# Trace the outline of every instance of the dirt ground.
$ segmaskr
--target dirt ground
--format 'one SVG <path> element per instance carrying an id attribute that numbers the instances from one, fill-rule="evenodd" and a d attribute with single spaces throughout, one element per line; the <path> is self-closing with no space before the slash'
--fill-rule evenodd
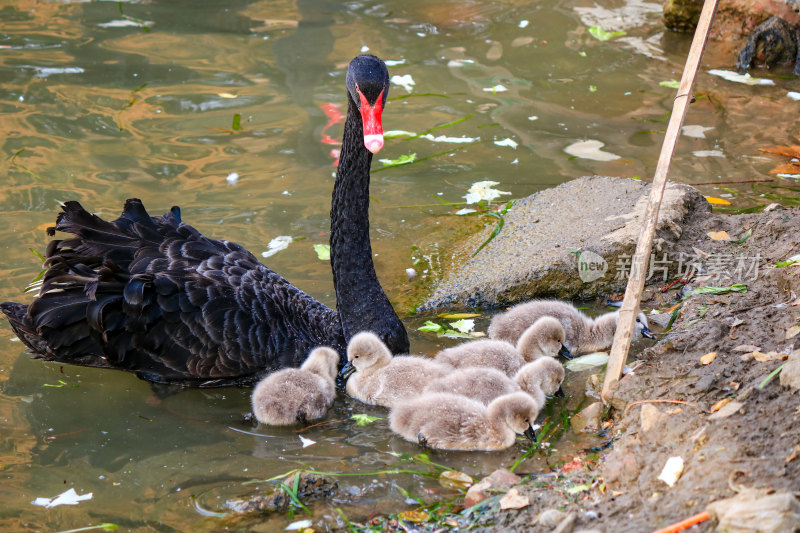
<path id="1" fill-rule="evenodd" d="M 552 457 L 553 476 L 524 477 L 514 489 L 530 503 L 520 509 L 500 509 L 500 501 L 507 487 L 482 503 L 436 524 L 482 531 L 652 531 L 704 511 L 710 502 L 734 496 L 742 486 L 788 491 L 800 489 L 800 394 L 782 386 L 778 375 L 760 387 L 800 340 L 800 336 L 792 337 L 800 323 L 800 265 L 776 267 L 776 263 L 800 253 L 800 210 L 776 207 L 763 213 L 727 216 L 699 211 L 685 228 L 676 250 L 701 261 L 707 274 L 694 278 L 685 289 L 677 285 L 661 293 L 662 282 L 648 287 L 643 308 L 668 310 L 684 299 L 670 330 L 654 345 L 633 357 L 600 431 L 594 431 L 607 445 L 574 457 Z M 671 488 L 657 478 L 668 458 L 679 455 L 685 463 L 683 474 Z M 689 290 L 702 286 L 726 287 L 738 282 L 748 285 L 745 293 L 687 295 Z M 716 531 L 713 518 L 696 527 L 693 531 Z M 731 240 L 713 240 L 707 233 L 725 231 Z M 432 530 L 424 524 L 405 525 L 400 530 Z M 379 518 L 386 530 L 398 523 Z M 712 417 L 723 401 L 732 403 Z M 749 267 L 734 273 L 734 264 Z"/>

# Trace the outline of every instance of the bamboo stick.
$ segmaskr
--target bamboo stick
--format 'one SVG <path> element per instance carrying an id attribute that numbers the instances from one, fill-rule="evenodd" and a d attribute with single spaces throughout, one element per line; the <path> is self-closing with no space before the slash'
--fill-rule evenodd
<path id="1" fill-rule="evenodd" d="M 714 18 L 719 0 L 706 0 L 697 26 L 674 103 L 673 108 L 657 165 L 644 218 L 645 223 L 639 236 L 635 253 L 632 259 L 631 270 L 608 363 L 601 397 L 606 404 L 618 385 L 628 354 L 633 334 L 636 315 L 638 311 L 647 274 L 648 262 L 652 247 L 657 219 L 678 137 L 691 99 L 691 93 L 706 45 L 710 28 Z"/>

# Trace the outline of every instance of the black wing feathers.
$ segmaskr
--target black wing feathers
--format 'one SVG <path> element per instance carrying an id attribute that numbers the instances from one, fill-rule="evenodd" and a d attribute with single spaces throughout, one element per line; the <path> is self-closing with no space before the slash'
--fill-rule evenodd
<path id="1" fill-rule="evenodd" d="M 51 241 L 46 250 L 47 270 L 39 296 L 29 307 L 9 302 L 0 306 L 21 339 L 36 353 L 49 360 L 133 370 L 148 380 L 201 386 L 252 382 L 265 372 L 281 367 L 299 365 L 313 347 L 326 343 L 343 352 L 344 342 L 337 313 L 321 304 L 260 263 L 247 250 L 231 242 L 209 239 L 181 221 L 177 206 L 163 216 L 150 217 L 139 199 L 128 200 L 119 219 L 109 222 L 85 211 L 78 202 L 66 202 L 50 235 L 58 231 L 74 234 L 72 238 Z"/>

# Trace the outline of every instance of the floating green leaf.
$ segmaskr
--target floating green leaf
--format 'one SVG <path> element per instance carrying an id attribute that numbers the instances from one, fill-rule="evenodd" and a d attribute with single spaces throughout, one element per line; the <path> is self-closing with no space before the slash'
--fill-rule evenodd
<path id="1" fill-rule="evenodd" d="M 594 85 L 590 85 L 589 87 L 589 91 L 593 93 L 597 92 L 597 87 Z"/>
<path id="2" fill-rule="evenodd" d="M 595 38 L 601 41 L 607 41 L 615 37 L 626 35 L 626 31 L 612 31 L 610 32 L 599 26 L 592 26 L 588 28 L 588 32 Z"/>
<path id="3" fill-rule="evenodd" d="M 380 417 L 371 416 L 366 414 L 361 413 L 359 414 L 353 414 L 351 417 L 356 423 L 357 426 L 365 426 L 370 424 L 378 420 L 382 420 L 384 418 Z"/>
<path id="4" fill-rule="evenodd" d="M 240 131 L 243 129 L 241 125 L 241 116 L 239 113 L 235 113 L 233 117 L 232 123 L 232 127 L 231 129 L 235 131 Z"/>
<path id="5" fill-rule="evenodd" d="M 313 247 L 318 257 L 318 259 L 326 261 L 330 260 L 330 245 L 326 244 L 314 244 Z"/>
<path id="6" fill-rule="evenodd" d="M 669 80 L 667 80 L 659 82 L 660 86 L 674 89 L 678 89 L 680 85 L 680 81 L 673 79 Z"/>
<path id="7" fill-rule="evenodd" d="M 747 292 L 747 285 L 743 284 L 735 284 L 728 287 L 716 287 L 704 286 L 694 290 L 689 294 L 712 294 L 717 295 L 726 294 L 732 292 L 742 293 Z"/>
<path id="8" fill-rule="evenodd" d="M 409 164 L 415 162 L 417 154 L 415 152 L 410 154 L 404 154 L 395 159 L 378 159 L 385 167 L 391 167 Z"/>
<path id="9" fill-rule="evenodd" d="M 427 332 L 439 332 L 444 330 L 444 327 L 431 321 L 426 321 L 422 327 L 418 328 L 418 331 Z"/>

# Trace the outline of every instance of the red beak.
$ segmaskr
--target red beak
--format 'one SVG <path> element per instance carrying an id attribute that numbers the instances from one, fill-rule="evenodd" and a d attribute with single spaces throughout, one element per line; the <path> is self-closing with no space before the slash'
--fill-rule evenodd
<path id="1" fill-rule="evenodd" d="M 374 106 L 370 105 L 362 93 L 358 90 L 361 105 L 360 110 L 362 118 L 364 141 L 365 147 L 374 154 L 378 153 L 382 148 L 384 144 L 382 125 L 383 95 L 383 90 L 379 95 Z"/>

